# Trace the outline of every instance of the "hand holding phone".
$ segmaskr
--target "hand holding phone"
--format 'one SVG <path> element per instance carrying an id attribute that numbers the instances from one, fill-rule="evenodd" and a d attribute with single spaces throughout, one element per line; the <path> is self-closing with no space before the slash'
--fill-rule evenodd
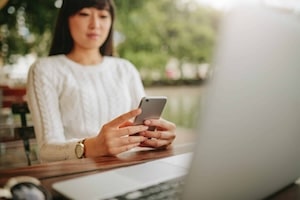
<path id="1" fill-rule="evenodd" d="M 134 125 L 139 125 L 144 124 L 144 121 L 148 119 L 159 119 L 162 113 L 164 108 L 167 101 L 167 97 L 163 96 L 146 96 L 141 99 L 139 106 L 142 110 L 142 113 L 136 117 L 134 121 Z M 156 127 L 149 127 L 149 129 L 147 130 L 154 131 Z"/>

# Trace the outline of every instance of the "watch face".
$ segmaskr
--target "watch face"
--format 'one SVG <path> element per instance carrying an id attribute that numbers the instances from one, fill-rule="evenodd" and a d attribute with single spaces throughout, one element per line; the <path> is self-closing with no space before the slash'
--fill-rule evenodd
<path id="1" fill-rule="evenodd" d="M 76 145 L 75 151 L 77 158 L 82 158 L 84 153 L 84 145 L 79 143 L 79 144 Z"/>

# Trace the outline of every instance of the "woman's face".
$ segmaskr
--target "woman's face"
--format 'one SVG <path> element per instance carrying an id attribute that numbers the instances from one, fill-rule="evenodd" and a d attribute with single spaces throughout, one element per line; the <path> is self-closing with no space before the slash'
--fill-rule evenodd
<path id="1" fill-rule="evenodd" d="M 91 7 L 89 8 L 84 8 L 79 11 L 69 18 L 69 26 L 70 32 L 74 42 L 74 48 L 86 50 L 99 49 L 103 44 L 107 38 L 111 27 L 112 21 L 111 15 L 110 15 L 109 11 L 105 10 L 100 10 L 96 8 Z"/>

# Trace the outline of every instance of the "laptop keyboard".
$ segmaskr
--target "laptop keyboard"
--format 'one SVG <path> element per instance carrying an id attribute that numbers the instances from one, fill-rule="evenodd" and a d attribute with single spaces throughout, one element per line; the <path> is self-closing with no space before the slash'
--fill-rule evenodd
<path id="1" fill-rule="evenodd" d="M 165 182 L 159 184 L 144 188 L 134 191 L 112 198 L 106 199 L 107 200 L 137 200 L 135 199 L 142 200 L 162 200 L 160 199 L 167 200 L 173 200 L 180 199 L 180 196 L 182 191 L 182 187 L 184 183 L 184 179 L 183 178 L 179 178 L 177 179 L 176 179 Z"/>

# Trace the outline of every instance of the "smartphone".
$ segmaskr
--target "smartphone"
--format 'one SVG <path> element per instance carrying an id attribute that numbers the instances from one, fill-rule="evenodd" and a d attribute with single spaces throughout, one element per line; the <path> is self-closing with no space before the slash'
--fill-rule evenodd
<path id="1" fill-rule="evenodd" d="M 167 97 L 165 96 L 146 96 L 141 99 L 139 106 L 142 110 L 142 113 L 135 118 L 134 121 L 134 125 L 139 125 L 143 124 L 145 120 L 150 119 L 158 119 L 160 118 L 165 106 L 167 101 Z M 154 131 L 156 127 L 149 127 L 149 129 L 147 130 Z"/>

